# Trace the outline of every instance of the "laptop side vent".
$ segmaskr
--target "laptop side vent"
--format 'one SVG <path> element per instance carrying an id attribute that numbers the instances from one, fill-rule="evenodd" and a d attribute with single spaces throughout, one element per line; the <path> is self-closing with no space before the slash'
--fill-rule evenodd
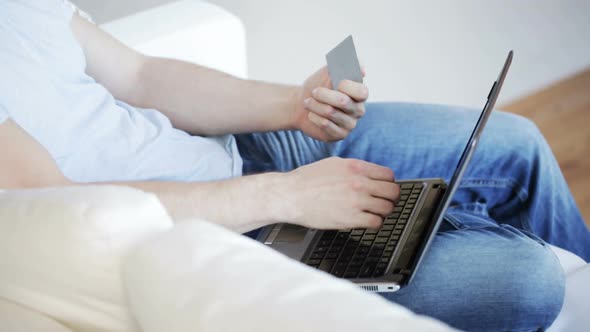
<path id="1" fill-rule="evenodd" d="M 376 292 L 378 291 L 378 286 L 374 285 L 360 285 L 360 288 L 364 289 L 365 291 Z"/>

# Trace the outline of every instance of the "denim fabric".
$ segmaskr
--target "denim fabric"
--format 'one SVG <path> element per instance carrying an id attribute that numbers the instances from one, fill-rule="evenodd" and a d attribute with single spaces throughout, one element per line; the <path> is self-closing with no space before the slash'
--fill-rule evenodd
<path id="1" fill-rule="evenodd" d="M 458 328 L 467 330 L 496 331 L 503 330 L 526 331 L 542 330 L 549 326 L 561 309 L 564 291 L 564 277 L 558 261 L 545 243 L 552 243 L 590 260 L 590 233 L 584 223 L 549 147 L 537 129 L 530 121 L 518 116 L 496 111 L 491 117 L 459 189 L 446 216 L 445 221 L 412 284 L 398 292 L 382 296 L 422 314 L 438 318 Z M 338 143 L 322 143 L 295 131 L 237 135 L 238 147 L 244 161 L 244 174 L 272 171 L 286 171 L 331 156 L 362 159 L 393 168 L 397 179 L 442 177 L 449 181 L 479 115 L 479 111 L 446 106 L 396 103 L 367 104 L 367 112 L 350 136 Z"/>

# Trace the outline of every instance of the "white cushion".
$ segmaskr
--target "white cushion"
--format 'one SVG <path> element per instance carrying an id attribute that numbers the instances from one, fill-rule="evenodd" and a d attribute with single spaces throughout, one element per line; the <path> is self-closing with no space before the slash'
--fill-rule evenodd
<path id="1" fill-rule="evenodd" d="M 72 331 L 54 320 L 40 313 L 12 303 L 0 299 L 0 331 L 19 332 L 72 332 Z"/>
<path id="2" fill-rule="evenodd" d="M 124 288 L 120 273 L 121 262 L 130 248 L 153 234 L 171 227 L 172 222 L 156 197 L 131 188 L 107 186 L 92 187 L 53 188 L 38 190 L 17 190 L 0 192 L 0 297 L 49 316 L 76 331 L 136 331 L 136 325 L 128 309 Z"/>
<path id="3" fill-rule="evenodd" d="M 566 275 L 568 275 L 574 271 L 588 264 L 580 257 L 576 255 L 571 252 L 555 246 L 550 245 L 551 250 L 553 251 L 559 260 L 562 267 Z"/>
<path id="4" fill-rule="evenodd" d="M 101 25 L 102 28 L 123 42 L 148 55 L 173 58 L 196 63 L 232 74 L 243 78 L 247 77 L 246 33 L 241 20 L 226 10 L 212 4 L 200 1 L 184 0 L 170 3 Z"/>
<path id="5" fill-rule="evenodd" d="M 567 277 L 565 301 L 560 320 L 556 322 L 555 326 L 562 331 L 579 331 L 590 330 L 590 265 L 586 265 L 572 272 Z"/>
<path id="6" fill-rule="evenodd" d="M 557 247 L 551 246 L 551 248 L 556 254 L 560 261 L 566 275 L 566 292 L 563 307 L 559 315 L 548 331 L 553 332 L 580 331 L 587 330 L 590 325 L 590 265 L 586 263 L 583 259 L 572 253 L 563 249 Z"/>
<path id="7" fill-rule="evenodd" d="M 142 244 L 130 256 L 123 269 L 131 305 L 143 332 L 232 331 L 280 331 L 284 332 L 329 331 L 449 331 L 448 327 L 432 319 L 418 316 L 400 306 L 390 303 L 378 296 L 365 292 L 348 282 L 335 278 L 294 261 L 258 243 L 215 225 L 196 220 L 177 224 L 173 229 Z"/>

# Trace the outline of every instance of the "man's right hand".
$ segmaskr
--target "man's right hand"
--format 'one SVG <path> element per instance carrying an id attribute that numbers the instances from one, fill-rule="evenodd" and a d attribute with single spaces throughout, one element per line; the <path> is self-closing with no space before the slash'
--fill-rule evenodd
<path id="1" fill-rule="evenodd" d="M 286 195 L 290 206 L 286 209 L 288 222 L 318 229 L 378 228 L 382 225 L 383 219 L 393 211 L 394 205 L 399 197 L 399 187 L 394 181 L 394 173 L 388 168 L 364 161 L 355 159 L 345 159 L 333 157 L 316 162 L 299 168 L 286 174 L 289 191 Z"/>

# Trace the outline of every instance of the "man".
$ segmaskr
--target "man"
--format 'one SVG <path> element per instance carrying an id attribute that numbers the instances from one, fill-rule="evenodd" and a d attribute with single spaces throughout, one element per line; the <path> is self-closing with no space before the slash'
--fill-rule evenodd
<path id="1" fill-rule="evenodd" d="M 0 1 L 0 188 L 24 188 L 78 185 L 91 182 L 123 184 L 156 193 L 174 218 L 199 217 L 243 233 L 280 220 L 321 229 L 364 227 L 377 228 L 392 210 L 399 193 L 392 170 L 401 178 L 450 176 L 478 114 L 450 107 L 402 104 L 370 104 L 365 107 L 368 91 L 364 85 L 345 80 L 333 91 L 325 67 L 311 76 L 302 86 L 294 87 L 241 80 L 209 69 L 179 61 L 147 57 L 129 49 L 74 13 L 70 6 L 58 0 Z M 385 297 L 421 313 L 439 318 L 456 327 L 469 330 L 537 330 L 547 328 L 559 312 L 563 301 L 564 281 L 560 265 L 545 243 L 553 243 L 590 259 L 590 237 L 553 156 L 536 128 L 523 118 L 498 112 L 493 116 L 445 222 L 412 285 Z"/>

